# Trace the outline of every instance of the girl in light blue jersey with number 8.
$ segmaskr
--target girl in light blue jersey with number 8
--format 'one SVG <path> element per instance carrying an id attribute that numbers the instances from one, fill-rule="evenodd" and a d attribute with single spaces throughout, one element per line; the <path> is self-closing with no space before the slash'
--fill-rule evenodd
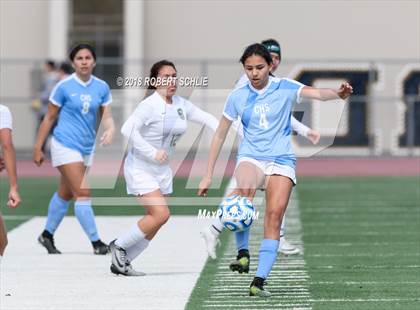
<path id="1" fill-rule="evenodd" d="M 237 183 L 237 187 L 232 193 L 253 199 L 256 189 L 262 186 L 266 187 L 266 207 L 264 223 L 264 237 L 260 247 L 258 268 L 249 292 L 251 296 L 269 297 L 271 295 L 264 287 L 265 281 L 269 274 L 276 259 L 279 242 L 279 232 L 284 212 L 285 213 L 292 187 L 296 184 L 295 171 L 295 156 L 292 149 L 291 140 L 291 113 L 294 104 L 299 102 L 301 98 L 315 99 L 324 101 L 335 99 L 346 99 L 352 92 L 352 87 L 347 83 L 342 84 L 338 90 L 330 89 L 320 89 L 306 86 L 294 80 L 272 77 L 269 74 L 272 68 L 272 59 L 268 50 L 262 44 L 253 44 L 246 48 L 240 60 L 248 77 L 249 82 L 231 92 L 226 102 L 222 118 L 212 140 L 208 163 L 207 172 L 200 183 L 198 195 L 205 196 L 210 186 L 216 161 L 229 129 L 233 121 L 240 117 L 243 127 L 244 137 L 239 148 L 235 176 Z M 243 232 L 243 243 L 248 244 L 249 233 Z M 243 259 L 245 266 L 249 268 L 249 255 Z M 242 263 L 239 251 L 237 260 Z"/>
<path id="2" fill-rule="evenodd" d="M 45 159 L 41 148 L 54 122 L 58 119 L 57 125 L 54 130 L 51 145 L 51 155 L 52 165 L 58 169 L 61 175 L 58 191 L 53 194 L 49 204 L 47 221 L 45 228 L 38 240 L 47 250 L 49 254 L 62 254 L 55 246 L 53 235 L 67 212 L 70 200 L 74 198 L 75 202 L 74 213 L 92 244 L 94 253 L 101 255 L 109 253 L 109 247 L 100 240 L 96 226 L 90 196 L 90 190 L 83 185 L 83 180 L 87 167 L 91 166 L 95 144 L 97 120 L 98 114 L 105 127 L 101 140 L 101 145 L 107 145 L 111 143 L 114 132 L 114 125 L 110 110 L 111 96 L 108 84 L 92 75 L 93 70 L 96 64 L 96 55 L 93 47 L 87 44 L 79 44 L 71 50 L 70 57 L 75 73 L 58 83 L 52 91 L 47 113 L 39 129 L 37 138 L 33 153 L 33 159 L 36 165 L 40 166 Z"/>

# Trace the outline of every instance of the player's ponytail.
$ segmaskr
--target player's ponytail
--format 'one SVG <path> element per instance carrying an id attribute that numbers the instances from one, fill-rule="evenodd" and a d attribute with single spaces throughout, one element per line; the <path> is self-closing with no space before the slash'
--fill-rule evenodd
<path id="1" fill-rule="evenodd" d="M 173 67 L 176 72 L 176 69 L 175 64 L 167 60 L 161 60 L 152 65 L 151 70 L 150 68 L 149 81 L 157 80 L 156 79 L 158 76 L 160 69 L 165 66 L 169 66 Z M 154 83 L 148 83 L 147 92 L 146 90 L 145 98 L 149 97 L 153 93 L 156 88 L 154 85 Z"/>

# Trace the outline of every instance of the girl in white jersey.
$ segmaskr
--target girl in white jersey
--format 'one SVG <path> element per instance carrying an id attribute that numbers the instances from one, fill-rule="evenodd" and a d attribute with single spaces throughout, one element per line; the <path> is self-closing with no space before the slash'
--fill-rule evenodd
<path id="1" fill-rule="evenodd" d="M 21 201 L 18 189 L 16 166 L 16 156 L 12 138 L 12 117 L 10 111 L 6 106 L 0 104 L 0 144 L 3 155 L 3 157 L 0 156 L 0 172 L 5 167 L 7 171 L 10 188 L 9 191 L 7 205 L 10 208 L 15 208 L 19 205 Z M 5 226 L 0 212 L 0 263 L 7 244 L 7 235 Z"/>
<path id="2" fill-rule="evenodd" d="M 121 130 L 122 134 L 128 139 L 132 146 L 125 160 L 124 171 L 128 194 L 135 195 L 146 210 L 146 215 L 142 218 L 130 229 L 110 244 L 112 258 L 111 273 L 132 276 L 145 275 L 132 269 L 131 263 L 137 256 L 141 254 L 158 231 L 169 220 L 170 212 L 165 197 L 172 193 L 172 173 L 169 163 L 172 151 L 178 140 L 187 129 L 187 121 L 193 121 L 207 126 L 214 130 L 218 127 L 218 120 L 210 114 L 203 111 L 184 98 L 174 95 L 177 89 L 176 80 L 177 72 L 173 63 L 162 59 L 151 67 L 150 81 L 156 81 L 155 85 L 149 87 L 147 97 L 139 104 L 134 112 L 124 124 Z"/>
<path id="3" fill-rule="evenodd" d="M 301 97 L 320 100 L 345 99 L 351 94 L 352 88 L 348 83 L 342 84 L 338 90 L 313 88 L 292 80 L 274 78 L 269 76 L 272 66 L 272 60 L 267 49 L 262 44 L 254 44 L 247 47 L 241 58 L 242 63 L 249 80 L 248 84 L 231 92 L 227 100 L 223 115 L 212 141 L 208 163 L 207 172 L 200 183 L 198 195 L 205 196 L 210 186 L 216 161 L 232 121 L 240 117 L 244 126 L 244 136 L 238 151 L 238 162 L 235 172 L 237 187 L 232 194 L 238 194 L 253 199 L 256 189 L 265 184 L 266 192 L 266 207 L 264 223 L 264 238 L 261 243 L 257 272 L 250 286 L 249 294 L 252 296 L 269 297 L 270 293 L 264 289 L 265 282 L 276 259 L 279 242 L 279 232 L 283 215 L 286 209 L 292 188 L 296 184 L 295 171 L 295 158 L 290 141 L 290 118 L 293 104 L 300 101 Z M 237 259 L 239 268 L 249 268 L 249 255 L 241 255 L 240 250 Z M 247 244 L 247 236 L 245 232 L 243 243 Z"/>

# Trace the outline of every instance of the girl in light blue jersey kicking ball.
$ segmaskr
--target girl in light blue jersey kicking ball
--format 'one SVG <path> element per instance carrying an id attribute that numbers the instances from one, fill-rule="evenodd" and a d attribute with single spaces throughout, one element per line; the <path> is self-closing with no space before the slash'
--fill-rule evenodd
<path id="1" fill-rule="evenodd" d="M 114 132 L 114 125 L 110 110 L 111 96 L 108 84 L 91 74 L 96 64 L 96 55 L 93 47 L 87 44 L 79 44 L 72 49 L 69 56 L 75 73 L 59 82 L 52 91 L 49 101 L 48 110 L 40 126 L 33 152 L 33 159 L 36 165 L 40 166 L 45 159 L 41 148 L 50 130 L 56 119 L 59 121 L 54 129 L 51 144 L 51 155 L 52 165 L 58 169 L 61 175 L 58 190 L 53 195 L 49 204 L 47 221 L 44 230 L 38 239 L 39 243 L 45 247 L 49 254 L 62 254 L 55 246 L 53 235 L 67 212 L 71 198 L 75 200 L 74 212 L 84 231 L 92 244 L 94 254 L 102 255 L 109 253 L 109 247 L 99 239 L 90 198 L 90 190 L 82 183 L 86 169 L 91 165 L 95 145 L 97 116 L 100 116 L 105 128 L 100 144 L 105 146 L 111 143 Z"/>
<path id="2" fill-rule="evenodd" d="M 244 137 L 239 147 L 235 177 L 238 185 L 232 194 L 238 194 L 253 199 L 257 188 L 264 186 L 266 190 L 266 208 L 264 222 L 264 238 L 261 242 L 257 272 L 250 286 L 249 296 L 269 297 L 271 293 L 264 289 L 265 282 L 276 260 L 279 243 L 279 232 L 284 212 L 285 213 L 292 188 L 296 183 L 295 170 L 296 159 L 292 149 L 291 138 L 291 114 L 293 106 L 303 98 L 313 99 L 322 101 L 347 98 L 352 92 L 352 87 L 347 83 L 343 83 L 338 90 L 309 87 L 290 79 L 273 77 L 269 74 L 272 68 L 272 59 L 268 50 L 261 44 L 252 44 L 246 48 L 240 60 L 243 66 L 249 82 L 231 92 L 227 99 L 219 125 L 213 137 L 208 162 L 207 171 L 200 183 L 198 192 L 199 196 L 205 196 L 210 186 L 217 158 L 232 122 L 239 117 L 242 121 Z M 242 238 L 238 238 L 240 245 L 237 259 L 241 260 L 241 249 L 248 249 L 249 230 L 242 233 Z M 243 259 L 245 265 L 249 266 L 249 255 Z"/>

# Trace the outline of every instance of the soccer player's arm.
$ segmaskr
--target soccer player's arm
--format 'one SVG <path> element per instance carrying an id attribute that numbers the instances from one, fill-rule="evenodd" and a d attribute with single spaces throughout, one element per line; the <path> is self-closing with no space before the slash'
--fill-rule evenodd
<path id="1" fill-rule="evenodd" d="M 33 152 L 33 159 L 36 165 L 39 166 L 43 163 L 44 159 L 44 155 L 42 151 L 42 147 L 53 125 L 57 118 L 60 107 L 50 102 L 48 106 L 48 110 L 44 117 L 42 122 L 39 128 Z"/>
<path id="2" fill-rule="evenodd" d="M 2 149 L 4 162 L 8 177 L 10 187 L 9 192 L 7 206 L 14 208 L 18 206 L 21 200 L 18 190 L 17 174 L 16 169 L 16 155 L 12 139 L 12 131 L 11 126 L 9 127 L 0 128 L 0 144 Z"/>
<path id="3" fill-rule="evenodd" d="M 305 125 L 297 120 L 294 116 L 291 116 L 291 125 L 292 129 L 298 133 L 300 135 L 306 137 L 308 132 L 309 132 L 310 128 Z"/>
<path id="4" fill-rule="evenodd" d="M 345 99 L 349 97 L 353 91 L 352 86 L 348 83 L 342 83 L 338 89 L 322 88 L 317 88 L 303 85 L 295 81 L 294 84 L 300 84 L 300 87 L 298 89 L 296 99 L 298 103 L 302 98 L 313 99 L 323 101 L 338 99 Z M 306 133 L 306 137 L 314 144 L 318 144 L 320 137 L 320 133 L 315 130 L 310 129 Z"/>
<path id="5" fill-rule="evenodd" d="M 214 131 L 216 131 L 217 128 L 219 123 L 217 119 L 211 114 L 207 112 L 204 111 L 190 102 L 186 101 L 186 105 L 187 119 L 194 122 L 204 125 L 208 127 Z"/>
<path id="6" fill-rule="evenodd" d="M 112 143 L 113 138 L 115 133 L 115 126 L 111 111 L 111 107 L 110 105 L 100 106 L 100 111 L 101 123 L 102 123 L 104 127 L 104 131 L 100 139 L 100 145 L 102 146 L 106 146 Z"/>
<path id="7" fill-rule="evenodd" d="M 4 160 L 0 155 L 0 173 L 5 167 Z"/>
<path id="8" fill-rule="evenodd" d="M 202 179 L 199 185 L 198 194 L 200 196 L 206 196 L 211 183 L 215 165 L 218 157 L 227 135 L 233 121 L 238 118 L 238 114 L 234 103 L 235 101 L 235 96 L 231 93 L 228 98 L 225 105 L 223 115 L 213 136 L 210 148 L 209 156 L 207 166 L 207 170 L 205 175 Z"/>
<path id="9" fill-rule="evenodd" d="M 61 87 L 61 83 L 58 83 L 54 88 L 51 93 L 49 100 L 48 109 L 39 128 L 36 140 L 33 151 L 33 159 L 34 163 L 38 166 L 42 165 L 44 159 L 44 155 L 42 151 L 42 147 L 49 134 L 50 131 L 56 120 L 58 116 L 59 110 L 65 101 L 65 96 L 63 88 Z"/>
<path id="10" fill-rule="evenodd" d="M 158 150 L 145 140 L 140 133 L 139 130 L 142 126 L 148 123 L 148 118 L 152 115 L 153 111 L 149 107 L 144 104 L 140 103 L 132 115 L 126 120 L 121 129 L 121 133 L 127 138 L 134 148 L 138 150 L 142 154 L 148 158 L 155 161 Z"/>
<path id="11" fill-rule="evenodd" d="M 233 122 L 224 116 L 223 115 L 213 136 L 210 148 L 209 156 L 207 166 L 207 170 L 205 175 L 201 181 L 199 186 L 198 195 L 201 196 L 207 196 L 208 188 L 210 187 L 215 165 L 221 149 L 223 145 L 230 127 Z"/>
<path id="12" fill-rule="evenodd" d="M 106 146 L 112 143 L 113 138 L 115 133 L 115 126 L 111 111 L 111 107 L 110 103 L 112 102 L 112 97 L 108 85 L 106 85 L 105 91 L 102 97 L 102 103 L 100 107 L 100 114 L 101 122 L 104 128 L 104 131 L 100 139 L 100 146 Z"/>
<path id="13" fill-rule="evenodd" d="M 309 99 L 313 99 L 323 101 L 338 99 L 345 99 L 349 97 L 353 91 L 352 86 L 348 83 L 342 83 L 338 89 L 322 88 L 316 88 L 308 86 L 303 86 L 300 92 L 300 97 Z"/>
<path id="14" fill-rule="evenodd" d="M 313 144 L 317 144 L 319 142 L 320 138 L 320 133 L 316 130 L 312 129 L 300 122 L 294 117 L 292 115 L 291 119 L 291 123 L 292 129 L 298 133 L 300 135 L 306 138 L 312 142 Z"/>

